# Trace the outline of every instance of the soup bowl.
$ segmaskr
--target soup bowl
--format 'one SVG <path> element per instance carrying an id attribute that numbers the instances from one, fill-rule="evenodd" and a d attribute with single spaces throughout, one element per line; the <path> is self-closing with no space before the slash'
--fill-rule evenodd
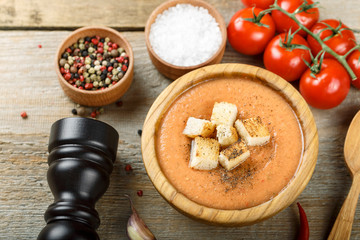
<path id="1" fill-rule="evenodd" d="M 308 105 L 296 89 L 286 81 L 280 77 L 262 68 L 241 64 L 218 64 L 201 68 L 193 71 L 181 77 L 168 86 L 158 97 L 153 104 L 148 113 L 144 123 L 141 144 L 143 160 L 147 173 L 149 177 L 156 189 L 165 200 L 176 209 L 182 213 L 194 219 L 202 221 L 206 223 L 219 225 L 234 226 L 250 225 L 268 218 L 278 213 L 293 203 L 304 189 L 310 180 L 316 165 L 318 150 L 318 135 L 314 119 Z M 285 102 L 291 107 L 293 112 L 296 116 L 302 133 L 302 151 L 297 169 L 294 175 L 284 188 L 271 199 L 257 205 L 245 208 L 237 209 L 228 209 L 220 207 L 211 207 L 203 205 L 191 199 L 181 191 L 176 188 L 166 176 L 160 164 L 156 146 L 156 141 L 157 135 L 160 129 L 160 124 L 164 115 L 171 105 L 179 96 L 193 87 L 203 83 L 220 79 L 242 79 L 243 77 L 252 81 L 257 81 L 273 90 L 282 97 Z"/>

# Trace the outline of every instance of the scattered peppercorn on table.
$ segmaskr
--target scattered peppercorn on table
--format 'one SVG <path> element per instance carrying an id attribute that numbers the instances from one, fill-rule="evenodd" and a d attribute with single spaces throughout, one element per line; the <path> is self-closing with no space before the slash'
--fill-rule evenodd
<path id="1" fill-rule="evenodd" d="M 116 128 L 120 136 L 117 159 L 114 166 L 109 189 L 96 207 L 102 220 L 98 232 L 101 239 L 111 240 L 126 239 L 126 225 L 131 212 L 128 200 L 123 194 L 130 194 L 140 215 L 158 239 L 196 239 L 225 239 L 295 239 L 299 228 L 299 217 L 296 203 L 270 219 L 251 226 L 229 228 L 206 225 L 192 220 L 175 211 L 157 192 L 147 176 L 141 157 L 140 142 L 142 125 L 148 110 L 155 99 L 172 81 L 161 75 L 152 64 L 146 49 L 144 33 L 144 26 L 149 15 L 164 0 L 101 1 L 90 0 L 86 2 L 66 0 L 58 1 L 35 0 L 30 3 L 25 0 L 12 1 L 0 0 L 0 43 L 2 47 L 0 58 L 1 85 L 0 90 L 1 113 L 0 118 L 0 239 L 35 239 L 40 231 L 45 225 L 43 215 L 48 206 L 53 200 L 46 178 L 47 164 L 47 146 L 51 124 L 60 118 L 69 117 L 78 112 L 94 116 Z M 132 46 L 135 58 L 134 80 L 128 92 L 116 103 L 105 106 L 101 109 L 81 109 L 64 94 L 58 82 L 54 67 L 54 58 L 56 50 L 62 40 L 73 30 L 80 26 L 103 25 L 115 28 L 125 36 Z M 345 101 L 338 107 L 328 110 L 319 110 L 311 107 L 317 124 L 319 136 L 319 152 L 317 165 L 311 181 L 298 199 L 305 211 L 309 222 L 311 239 L 323 239 L 327 237 L 350 187 L 351 178 L 343 160 L 343 146 L 347 129 L 354 115 L 360 108 L 360 91 L 352 87 Z M 344 1 L 328 0 L 321 2 L 321 19 L 331 18 L 340 19 L 349 27 L 360 30 L 360 21 L 359 16 L 360 1 L 354 0 Z M 222 15 L 227 23 L 235 12 L 244 7 L 240 0 L 208 0 Z M 261 56 L 249 57 L 237 53 L 228 44 L 222 62 L 250 64 L 263 67 Z M 360 238 L 360 207 L 357 207 L 351 238 L 356 239 Z"/>

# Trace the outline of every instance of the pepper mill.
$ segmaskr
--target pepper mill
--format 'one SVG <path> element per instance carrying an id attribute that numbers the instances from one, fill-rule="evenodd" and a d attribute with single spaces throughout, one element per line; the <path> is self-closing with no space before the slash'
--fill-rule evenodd
<path id="1" fill-rule="evenodd" d="M 52 125 L 51 130 L 48 148 L 49 153 L 48 160 L 49 168 L 47 174 L 47 178 L 49 186 L 54 197 L 54 203 L 49 206 L 44 217 L 47 224 L 38 236 L 37 240 L 98 240 L 99 237 L 95 230 L 99 227 L 100 221 L 98 213 L 95 209 L 95 204 L 107 190 L 110 180 L 110 175 L 113 169 L 113 164 L 116 158 L 119 135 L 115 129 L 109 125 L 99 121 L 87 118 L 73 117 L 75 118 L 65 118 L 57 121 Z"/>

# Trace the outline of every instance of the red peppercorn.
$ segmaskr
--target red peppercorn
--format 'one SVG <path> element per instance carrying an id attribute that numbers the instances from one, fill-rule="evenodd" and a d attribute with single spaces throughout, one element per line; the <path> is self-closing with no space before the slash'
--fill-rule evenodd
<path id="1" fill-rule="evenodd" d="M 70 73 L 69 69 L 65 69 L 64 72 L 66 73 Z"/>
<path id="2" fill-rule="evenodd" d="M 38 48 L 42 48 L 42 45 L 40 44 L 39 43 Z"/>
<path id="3" fill-rule="evenodd" d="M 72 51 L 69 47 L 68 49 L 67 47 L 66 52 L 71 53 Z"/>
<path id="4" fill-rule="evenodd" d="M 128 63 L 128 59 L 125 59 L 124 62 L 124 64 Z"/>
<path id="5" fill-rule="evenodd" d="M 86 83 L 85 85 L 85 89 L 87 89 L 88 90 L 93 88 L 93 84 L 91 83 Z"/>
<path id="6" fill-rule="evenodd" d="M 113 50 L 112 46 L 111 48 L 110 46 L 107 51 L 110 52 Z"/>
<path id="7" fill-rule="evenodd" d="M 94 38 L 90 41 L 95 45 L 97 45 L 99 41 L 97 38 Z"/>
<path id="8" fill-rule="evenodd" d="M 141 197 L 143 196 L 143 191 L 142 190 L 138 190 L 137 193 L 138 196 Z"/>
<path id="9" fill-rule="evenodd" d="M 117 57 L 116 59 L 119 63 L 123 63 L 124 61 L 124 57 L 120 56 L 121 57 Z"/>
<path id="10" fill-rule="evenodd" d="M 64 76 L 65 80 L 67 80 L 67 81 L 71 79 L 71 74 L 70 73 L 66 73 Z"/>
<path id="11" fill-rule="evenodd" d="M 101 47 L 98 47 L 97 52 L 99 53 L 103 53 L 104 51 L 105 50 Z"/>
<path id="12" fill-rule="evenodd" d="M 84 80 L 84 76 L 82 75 L 80 75 L 80 79 L 79 79 L 82 83 Z"/>
<path id="13" fill-rule="evenodd" d="M 112 85 L 114 85 L 118 82 L 114 81 L 113 80 Z"/>
<path id="14" fill-rule="evenodd" d="M 128 163 L 125 167 L 125 170 L 126 172 L 130 172 L 132 170 L 132 166 L 129 164 Z"/>
<path id="15" fill-rule="evenodd" d="M 101 42 L 98 43 L 98 48 L 101 47 L 103 47 L 105 45 Z"/>
<path id="16" fill-rule="evenodd" d="M 95 111 L 91 112 L 90 116 L 93 118 L 97 118 L 95 117 L 97 116 Z"/>
<path id="17" fill-rule="evenodd" d="M 111 66 L 109 67 L 108 68 L 108 72 L 111 72 L 113 69 L 113 67 Z"/>
<path id="18" fill-rule="evenodd" d="M 97 40 L 100 40 L 101 39 L 99 35 L 97 35 L 95 36 Z"/>
<path id="19" fill-rule="evenodd" d="M 123 102 L 121 101 L 117 101 L 116 104 L 117 107 L 121 107 L 123 104 Z"/>
<path id="20" fill-rule="evenodd" d="M 123 65 L 121 69 L 121 70 L 125 72 L 127 70 L 127 66 L 125 65 Z"/>
<path id="21" fill-rule="evenodd" d="M 113 49 L 117 49 L 118 47 L 119 46 L 115 43 L 114 42 L 111 46 Z"/>
<path id="22" fill-rule="evenodd" d="M 60 69 L 61 74 L 64 74 L 65 72 L 65 70 L 62 66 Z"/>
<path id="23" fill-rule="evenodd" d="M 24 111 L 25 112 L 21 112 L 21 114 L 20 114 L 23 119 L 27 118 L 28 116 L 26 112 Z"/>
<path id="24" fill-rule="evenodd" d="M 107 45 L 110 47 L 112 44 L 112 42 L 108 42 Z"/>

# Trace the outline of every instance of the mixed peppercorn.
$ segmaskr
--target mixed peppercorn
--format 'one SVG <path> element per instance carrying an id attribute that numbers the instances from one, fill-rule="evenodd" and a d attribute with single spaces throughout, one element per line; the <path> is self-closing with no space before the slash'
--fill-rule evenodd
<path id="1" fill-rule="evenodd" d="M 100 90 L 112 86 L 122 79 L 126 72 L 129 66 L 129 57 L 123 48 L 119 47 L 119 45 L 111 41 L 108 37 L 104 38 L 97 36 L 81 38 L 75 43 L 64 51 L 59 62 L 60 71 L 65 80 L 76 88 L 88 90 Z"/>

